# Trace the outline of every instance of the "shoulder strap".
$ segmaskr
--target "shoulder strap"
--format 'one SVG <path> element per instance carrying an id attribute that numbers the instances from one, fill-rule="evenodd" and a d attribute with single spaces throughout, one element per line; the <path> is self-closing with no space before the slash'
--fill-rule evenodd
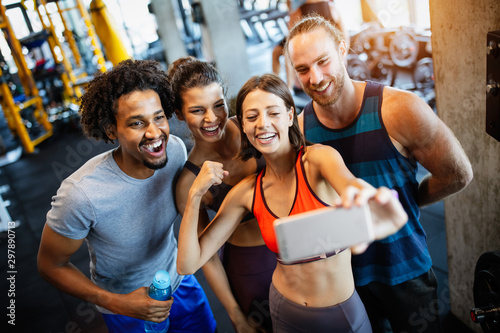
<path id="1" fill-rule="evenodd" d="M 303 131 L 304 137 L 308 138 L 306 134 L 310 121 L 313 125 L 314 123 L 314 118 L 315 116 L 312 104 L 314 104 L 313 103 L 312 99 L 309 103 L 307 103 L 303 110 Z"/>
<path id="2" fill-rule="evenodd" d="M 259 157 L 261 158 L 256 159 L 257 164 L 257 168 L 256 173 L 260 173 L 262 171 L 266 164 L 265 160 L 263 156 Z"/>
<path id="3" fill-rule="evenodd" d="M 260 186 L 261 182 L 261 179 L 265 172 L 265 165 L 262 170 L 259 172 L 255 178 L 255 183 L 253 199 L 252 204 L 252 210 L 251 212 L 255 215 L 256 215 L 255 210 L 256 200 L 262 200 L 261 190 Z"/>
<path id="4" fill-rule="evenodd" d="M 200 170 L 200 168 L 188 160 L 187 160 L 184 165 L 184 168 L 188 169 L 190 171 L 196 176 L 199 174 Z"/>
<path id="5" fill-rule="evenodd" d="M 367 81 L 366 80 L 367 84 L 365 88 L 365 98 L 378 96 L 379 97 L 381 98 L 382 97 L 384 85 L 380 83 L 372 81 Z"/>
<path id="6" fill-rule="evenodd" d="M 231 121 L 239 128 L 239 123 L 236 117 L 237 116 L 233 116 L 228 119 Z"/>

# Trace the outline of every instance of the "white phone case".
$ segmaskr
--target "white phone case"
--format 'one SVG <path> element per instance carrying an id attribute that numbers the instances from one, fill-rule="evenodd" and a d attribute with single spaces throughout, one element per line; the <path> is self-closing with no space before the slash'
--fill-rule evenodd
<path id="1" fill-rule="evenodd" d="M 326 254 L 357 244 L 372 241 L 374 238 L 374 234 L 370 211 L 368 205 L 354 206 L 351 209 L 327 207 L 283 218 L 277 219 L 274 223 L 274 227 L 281 259 L 285 262 L 293 262 L 316 257 L 325 257 Z"/>

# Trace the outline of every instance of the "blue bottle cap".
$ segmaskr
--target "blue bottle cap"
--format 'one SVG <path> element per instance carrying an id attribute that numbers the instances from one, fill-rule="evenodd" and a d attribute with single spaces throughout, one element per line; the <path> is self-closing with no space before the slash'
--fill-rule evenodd
<path id="1" fill-rule="evenodd" d="M 170 285 L 170 277 L 168 272 L 164 270 L 160 270 L 156 272 L 156 273 L 153 280 L 153 284 L 156 288 L 161 289 L 165 289 L 169 287 Z"/>

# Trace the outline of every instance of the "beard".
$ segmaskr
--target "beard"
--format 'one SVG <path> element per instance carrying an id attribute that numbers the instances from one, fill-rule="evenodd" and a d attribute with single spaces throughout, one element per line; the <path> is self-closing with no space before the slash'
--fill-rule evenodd
<path id="1" fill-rule="evenodd" d="M 163 141 L 162 145 L 164 145 L 163 149 L 165 150 L 164 153 L 164 159 L 154 161 L 154 162 L 143 159 L 142 161 L 143 165 L 150 169 L 155 170 L 161 169 L 161 168 L 165 167 L 168 161 L 167 151 L 166 146 L 168 141 L 168 137 L 167 135 L 163 135 L 159 138 Z M 141 142 L 141 146 L 147 143 L 148 140 L 143 140 L 143 142 Z"/>
<path id="2" fill-rule="evenodd" d="M 168 161 L 168 157 L 165 153 L 165 157 L 163 160 L 154 162 L 155 163 L 144 160 L 143 159 L 143 164 L 148 168 L 153 170 L 157 170 L 162 168 L 165 167 Z"/>
<path id="3" fill-rule="evenodd" d="M 310 88 L 305 89 L 306 93 L 319 105 L 325 107 L 335 104 L 338 100 L 343 90 L 345 82 L 345 75 L 343 71 L 340 71 L 337 76 L 332 76 L 332 80 L 330 81 L 330 85 L 333 84 L 335 89 L 328 95 L 320 96 L 314 93 L 314 90 Z M 322 82 L 316 86 L 322 86 L 323 84 Z"/>

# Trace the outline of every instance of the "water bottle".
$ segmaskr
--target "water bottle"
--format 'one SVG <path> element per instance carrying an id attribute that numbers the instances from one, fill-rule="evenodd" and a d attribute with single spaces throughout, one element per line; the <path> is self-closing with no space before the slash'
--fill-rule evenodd
<path id="1" fill-rule="evenodd" d="M 149 289 L 148 294 L 151 298 L 162 301 L 169 300 L 171 297 L 171 293 L 170 278 L 168 272 L 164 270 L 159 270 L 155 275 L 152 283 Z M 144 326 L 146 333 L 164 333 L 168 331 L 169 326 L 170 322 L 170 318 L 167 318 L 166 320 L 160 323 L 157 323 L 149 321 L 145 321 Z"/>

